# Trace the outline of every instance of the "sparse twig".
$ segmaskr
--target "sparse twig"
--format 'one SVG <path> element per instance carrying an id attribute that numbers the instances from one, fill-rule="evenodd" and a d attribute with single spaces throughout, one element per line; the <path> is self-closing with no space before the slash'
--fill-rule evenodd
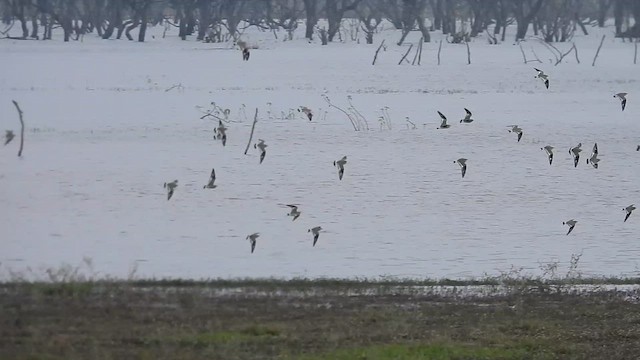
<path id="1" fill-rule="evenodd" d="M 18 154 L 18 158 L 22 156 L 23 147 L 24 143 L 24 128 L 23 113 L 17 102 L 13 99 L 12 101 L 16 108 L 18 112 L 21 125 L 21 138 L 19 150 Z"/>
<path id="2" fill-rule="evenodd" d="M 593 60 L 592 65 L 593 66 L 595 66 L 595 63 L 598 55 L 600 51 L 604 41 L 606 35 L 603 35 L 601 39 L 601 41 L 598 47 Z"/>
<path id="3" fill-rule="evenodd" d="M 635 49 L 634 50 L 634 66 L 637 62 L 636 63 L 637 58 L 638 48 L 638 44 L 637 40 L 634 44 Z"/>
<path id="4" fill-rule="evenodd" d="M 419 54 L 421 53 L 421 49 L 423 41 L 423 39 L 425 38 L 421 37 L 417 47 L 416 52 L 414 55 L 413 61 L 412 61 L 411 65 L 415 65 Z"/>
<path id="5" fill-rule="evenodd" d="M 328 103 L 329 107 L 332 107 L 340 111 L 345 114 L 350 121 L 355 131 L 359 131 L 360 130 L 356 123 L 351 115 L 341 108 L 333 104 L 332 104 L 330 100 L 326 94 L 321 95 L 325 100 Z"/>
<path id="6" fill-rule="evenodd" d="M 404 55 L 400 60 L 398 64 L 398 65 L 402 65 L 401 64 L 405 59 L 409 53 L 412 49 L 413 48 L 413 44 L 410 44 L 410 45 L 407 51 Z"/>
<path id="7" fill-rule="evenodd" d="M 244 154 L 246 155 L 250 146 L 254 132 L 256 123 L 257 123 L 258 108 L 257 107 L 255 111 L 254 120 L 252 126 L 249 140 L 246 148 Z"/>
<path id="8" fill-rule="evenodd" d="M 442 44 L 442 38 L 440 41 L 437 55 L 438 65 L 440 65 L 440 55 Z"/>
<path id="9" fill-rule="evenodd" d="M 375 63 L 377 59 L 378 54 L 380 50 L 384 45 L 385 40 L 383 40 L 377 50 L 376 50 L 372 64 L 373 65 L 375 65 Z"/>
<path id="10" fill-rule="evenodd" d="M 184 88 L 181 83 L 177 84 L 176 84 L 166 89 L 165 88 L 165 92 L 168 92 L 174 89 L 174 88 L 178 88 L 179 90 L 183 90 Z"/>
<path id="11" fill-rule="evenodd" d="M 527 63 L 528 62 L 524 51 L 522 47 L 521 42 L 518 43 L 518 44 L 522 54 L 523 58 L 523 61 L 526 65 Z"/>

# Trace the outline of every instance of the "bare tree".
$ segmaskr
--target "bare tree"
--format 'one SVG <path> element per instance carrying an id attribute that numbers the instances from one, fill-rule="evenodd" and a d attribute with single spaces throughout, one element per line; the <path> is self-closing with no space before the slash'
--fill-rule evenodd
<path id="1" fill-rule="evenodd" d="M 303 0 L 306 16 L 306 23 L 305 38 L 310 39 L 308 40 L 313 40 L 313 32 L 318 20 L 318 15 L 317 0 Z"/>
<path id="2" fill-rule="evenodd" d="M 299 6 L 299 2 L 296 0 L 283 0 L 277 1 L 267 0 L 267 13 L 266 15 L 268 24 L 273 27 L 277 28 L 279 27 L 283 29 L 287 32 L 287 36 L 289 40 L 293 40 L 293 34 L 298 26 L 298 19 L 303 15 L 302 10 Z"/>
<path id="3" fill-rule="evenodd" d="M 341 22 L 345 12 L 356 9 L 358 5 L 362 0 L 326 0 L 325 8 L 328 24 L 328 40 L 332 42 L 340 27 Z"/>
<path id="4" fill-rule="evenodd" d="M 520 40 L 524 38 L 527 32 L 529 25 L 535 17 L 539 11 L 542 5 L 544 0 L 512 0 L 514 3 L 514 15 L 516 19 L 517 25 L 516 41 Z"/>
<path id="5" fill-rule="evenodd" d="M 366 44 L 373 44 L 373 36 L 377 28 L 380 24 L 382 20 L 382 12 L 378 3 L 374 0 L 366 0 L 357 8 L 356 12 L 361 23 L 361 28 L 365 34 Z"/>

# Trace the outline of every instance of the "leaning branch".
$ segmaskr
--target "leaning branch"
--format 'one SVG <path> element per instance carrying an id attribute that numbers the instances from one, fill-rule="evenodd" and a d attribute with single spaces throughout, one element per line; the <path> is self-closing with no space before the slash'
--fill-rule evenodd
<path id="1" fill-rule="evenodd" d="M 400 60 L 398 64 L 398 65 L 402 65 L 401 64 L 405 59 L 409 53 L 412 49 L 413 48 L 413 44 L 410 44 L 410 45 L 407 51 L 404 55 Z"/>
<path id="2" fill-rule="evenodd" d="M 383 40 L 377 50 L 376 50 L 372 64 L 373 65 L 375 65 L 375 63 L 377 59 L 378 54 L 381 49 L 384 45 L 384 40 Z"/>
<path id="3" fill-rule="evenodd" d="M 252 126 L 249 140 L 246 148 L 244 154 L 246 155 L 250 146 L 254 132 L 257 121 L 258 110 L 257 107 L 255 111 L 254 120 Z"/>
<path id="4" fill-rule="evenodd" d="M 595 66 L 595 63 L 598 55 L 600 51 L 604 41 L 605 37 L 605 35 L 603 35 L 600 43 L 593 60 L 592 65 L 593 66 Z"/>
<path id="5" fill-rule="evenodd" d="M 440 55 L 442 44 L 442 38 L 440 41 L 437 55 L 438 65 L 440 65 Z"/>
<path id="6" fill-rule="evenodd" d="M 24 143 L 24 128 L 23 113 L 18 104 L 15 100 L 12 100 L 12 101 L 16 108 L 18 112 L 21 125 L 21 135 L 20 146 L 18 154 L 18 158 L 22 156 L 23 147 Z"/>

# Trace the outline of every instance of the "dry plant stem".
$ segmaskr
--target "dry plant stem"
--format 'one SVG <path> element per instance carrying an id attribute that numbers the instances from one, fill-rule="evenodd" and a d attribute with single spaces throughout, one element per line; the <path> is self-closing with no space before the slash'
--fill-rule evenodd
<path id="1" fill-rule="evenodd" d="M 470 49 L 467 41 L 464 43 L 466 44 L 468 59 L 468 65 L 472 64 L 471 63 L 471 60 Z"/>
<path id="2" fill-rule="evenodd" d="M 634 66 L 637 62 L 635 61 L 637 61 L 638 45 L 638 44 L 637 40 L 634 44 L 635 48 L 634 53 Z"/>
<path id="3" fill-rule="evenodd" d="M 257 121 L 258 110 L 257 107 L 255 111 L 254 120 L 252 126 L 249 140 L 246 148 L 244 154 L 246 155 L 250 146 L 254 132 Z"/>
<path id="4" fill-rule="evenodd" d="M 577 47 L 576 48 L 575 44 L 574 42 L 573 47 L 577 63 L 580 64 L 580 60 L 579 59 Z"/>
<path id="5" fill-rule="evenodd" d="M 413 48 L 413 44 L 410 44 L 410 46 L 406 53 L 404 55 L 400 60 L 398 64 L 398 65 L 402 65 L 401 64 L 405 59 L 409 53 L 412 49 Z"/>
<path id="6" fill-rule="evenodd" d="M 351 98 L 348 98 L 348 101 L 350 105 L 351 109 L 356 115 L 359 119 L 361 119 L 364 124 L 366 129 L 369 130 L 369 128 L 368 123 L 366 119 L 355 107 L 352 103 L 351 100 Z"/>
<path id="7" fill-rule="evenodd" d="M 604 41 L 606 35 L 603 35 L 600 43 L 595 54 L 592 64 L 592 66 L 595 66 L 595 63 L 598 55 L 600 51 Z"/>
<path id="8" fill-rule="evenodd" d="M 442 44 L 442 38 L 440 41 L 437 55 L 438 65 L 440 65 L 440 55 Z"/>
<path id="9" fill-rule="evenodd" d="M 376 50 L 372 64 L 373 65 L 375 65 L 375 63 L 377 59 L 378 54 L 380 50 L 384 45 L 384 42 L 386 41 L 383 40 L 377 50 Z"/>
<path id="10" fill-rule="evenodd" d="M 519 43 L 519 47 L 521 51 L 523 58 L 524 63 L 527 64 L 528 61 L 527 60 L 526 56 L 522 47 L 521 43 Z"/>
<path id="11" fill-rule="evenodd" d="M 19 150 L 18 154 L 18 158 L 22 156 L 23 147 L 24 143 L 24 128 L 23 113 L 18 104 L 15 100 L 12 100 L 12 101 L 16 108 L 18 112 L 21 125 L 21 138 Z"/>
<path id="12" fill-rule="evenodd" d="M 563 58 L 576 48 L 574 43 L 572 46 L 566 53 L 562 54 L 561 55 L 556 62 L 555 65 L 556 66 L 560 63 L 562 62 Z M 579 64 L 579 59 L 578 62 Z M 576 53 L 577 55 L 577 52 Z M 577 59 L 577 56 L 576 57 Z"/>
<path id="13" fill-rule="evenodd" d="M 352 127 L 353 125 L 355 131 L 359 131 L 359 129 L 355 122 L 354 122 L 352 117 L 346 111 L 339 107 L 334 105 L 331 103 L 329 98 L 325 96 L 324 95 L 325 102 L 326 100 L 330 108 L 331 107 L 332 107 L 340 111 L 345 114 L 352 124 Z"/>
<path id="14" fill-rule="evenodd" d="M 423 42 L 425 41 L 421 41 L 419 48 L 418 63 L 418 65 L 421 65 L 421 59 L 423 47 Z M 636 47 L 637 49 L 637 45 L 636 43 Z"/>

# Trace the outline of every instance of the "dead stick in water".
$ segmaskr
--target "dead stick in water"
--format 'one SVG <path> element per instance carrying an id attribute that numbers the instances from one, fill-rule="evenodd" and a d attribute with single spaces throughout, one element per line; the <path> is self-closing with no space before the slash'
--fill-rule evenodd
<path id="1" fill-rule="evenodd" d="M 252 126 L 250 137 L 246 148 L 244 154 L 246 155 L 250 146 L 254 132 L 257 121 L 258 110 L 257 107 L 255 111 L 254 120 Z"/>

